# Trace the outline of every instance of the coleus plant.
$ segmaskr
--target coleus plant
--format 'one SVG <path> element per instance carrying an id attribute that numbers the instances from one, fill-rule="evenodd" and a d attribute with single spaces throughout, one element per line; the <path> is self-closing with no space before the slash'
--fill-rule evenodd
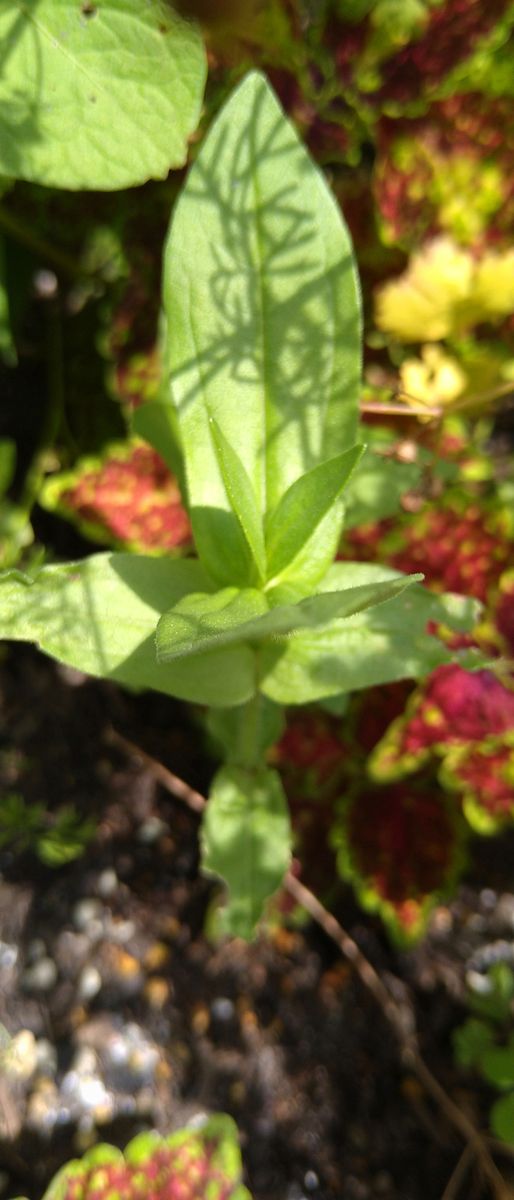
<path id="1" fill-rule="evenodd" d="M 212 709 L 211 726 L 226 759 L 212 783 L 202 834 L 203 866 L 228 884 L 227 928 L 236 935 L 251 936 L 267 898 L 277 889 L 290 860 L 290 821 L 279 773 L 266 764 L 266 752 L 281 733 L 283 705 L 336 701 L 350 690 L 427 673 L 452 658 L 452 650 L 432 632 L 439 624 L 466 631 L 476 619 L 476 603 L 459 596 L 434 596 L 419 586 L 420 575 L 406 576 L 384 565 L 334 561 L 344 518 L 343 492 L 364 451 L 358 440 L 361 344 L 360 296 L 349 235 L 329 189 L 281 111 L 263 75 L 251 73 L 224 107 L 203 143 L 174 212 L 164 254 L 164 358 L 170 391 L 135 412 L 134 429 L 154 446 L 179 477 L 192 528 L 197 557 L 178 559 L 123 553 L 97 554 L 80 562 L 43 566 L 31 579 L 13 571 L 0 577 L 0 635 L 17 640 L 31 640 L 63 663 L 134 688 L 151 688 Z"/>
<path id="2" fill-rule="evenodd" d="M 231 1119 L 223 1114 L 210 1117 L 199 1129 L 184 1129 L 164 1138 L 155 1133 L 143 1133 L 134 1137 L 123 1152 L 112 1145 L 100 1144 L 91 1149 L 80 1159 L 69 1161 L 55 1176 L 44 1193 L 43 1200 L 208 1200 L 251 1200 L 250 1194 L 241 1182 L 242 1167 L 236 1128 Z"/>

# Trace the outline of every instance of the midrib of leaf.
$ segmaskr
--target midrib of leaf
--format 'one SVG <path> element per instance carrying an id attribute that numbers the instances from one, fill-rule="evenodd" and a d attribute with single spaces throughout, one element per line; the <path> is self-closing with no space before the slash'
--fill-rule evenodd
<path id="1" fill-rule="evenodd" d="M 248 846 L 247 876 L 250 881 L 249 901 L 250 919 L 252 926 L 254 926 L 260 914 L 260 908 L 255 899 L 256 895 L 255 879 L 257 874 L 255 865 L 254 842 L 253 821 L 254 805 L 252 788 L 250 790 L 251 794 L 249 799 L 244 800 L 248 806 L 247 811 L 248 826 L 246 839 Z"/>
<path id="2" fill-rule="evenodd" d="M 28 10 L 26 4 L 22 2 L 18 4 L 19 11 L 25 15 L 35 28 L 51 45 L 54 50 L 57 48 L 76 70 L 78 70 L 91 85 L 108 97 L 108 91 L 94 75 L 90 75 L 84 66 L 79 57 L 73 56 L 58 37 L 54 37 L 44 25 Z"/>
<path id="3" fill-rule="evenodd" d="M 326 443 L 326 433 L 328 420 L 328 416 L 334 395 L 335 364 L 336 356 L 336 310 L 334 300 L 334 289 L 329 282 L 330 294 L 331 326 L 331 342 L 330 355 L 331 363 L 329 387 L 327 391 L 327 397 L 324 408 L 323 423 L 323 431 L 320 448 L 320 457 L 326 458 L 328 453 Z M 329 281 L 331 277 L 327 257 L 327 249 L 325 239 L 321 237 L 321 243 L 323 247 L 324 270 L 325 278 Z"/>
<path id="4" fill-rule="evenodd" d="M 268 364 L 269 358 L 266 331 L 266 321 L 268 309 L 263 267 L 264 257 L 263 249 L 264 241 L 261 216 L 261 197 L 256 168 L 252 163 L 252 181 L 255 209 L 255 220 L 258 260 L 257 264 L 258 282 L 258 291 L 261 325 L 263 393 L 264 421 L 264 446 L 261 452 L 262 458 L 262 475 L 263 499 L 262 512 L 266 514 L 268 507 L 268 494 L 269 490 L 268 473 L 268 466 L 266 450 L 269 443 L 269 433 L 271 422 L 271 401 L 270 397 L 271 387 L 268 374 L 269 370 Z"/>
<path id="5" fill-rule="evenodd" d="M 196 358 L 196 363 L 200 382 L 203 404 L 207 418 L 209 438 L 211 447 L 216 459 L 215 446 L 211 422 L 213 415 L 208 398 L 208 387 L 204 375 L 202 364 L 201 349 L 196 330 L 194 317 L 190 283 L 188 278 L 187 283 L 187 299 L 189 315 L 189 321 Z M 224 489 L 229 505 L 230 510 L 232 511 L 232 506 L 224 484 L 223 485 Z"/>

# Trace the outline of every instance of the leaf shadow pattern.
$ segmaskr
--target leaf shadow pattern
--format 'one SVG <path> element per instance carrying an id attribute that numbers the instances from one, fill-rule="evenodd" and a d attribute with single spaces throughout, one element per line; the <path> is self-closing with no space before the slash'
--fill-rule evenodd
<path id="1" fill-rule="evenodd" d="M 355 443 L 360 375 L 360 302 L 349 237 L 327 185 L 296 137 L 263 77 L 255 74 L 247 77 L 214 125 L 192 170 L 174 216 L 166 254 L 165 299 L 169 327 L 171 387 L 181 427 L 193 517 L 199 508 L 227 508 L 222 486 L 212 487 L 216 472 L 214 451 L 209 449 L 209 417 L 214 416 L 246 468 L 262 512 L 271 509 L 292 481 L 324 459 Z"/>
<path id="2" fill-rule="evenodd" d="M 43 139 L 44 134 L 40 126 L 40 115 L 44 111 L 43 88 L 43 69 L 39 35 L 33 20 L 40 0 L 28 0 L 28 5 L 9 4 L 11 12 L 3 13 L 7 31 L 0 42 L 0 91 L 2 154 L 5 158 L 9 173 L 15 177 L 23 175 L 24 152 L 26 148 Z M 5 75 L 11 56 L 17 51 L 20 41 L 28 37 L 32 39 L 32 50 L 27 56 L 35 66 L 28 89 L 22 80 L 19 86 L 15 84 Z M 9 25 L 11 14 L 13 19 Z"/>

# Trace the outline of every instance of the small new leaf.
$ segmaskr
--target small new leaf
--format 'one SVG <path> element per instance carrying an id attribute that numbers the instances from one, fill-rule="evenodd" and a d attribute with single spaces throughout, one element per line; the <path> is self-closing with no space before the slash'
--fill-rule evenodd
<path id="1" fill-rule="evenodd" d="M 252 630 L 256 619 L 269 610 L 263 593 L 253 589 L 224 588 L 213 594 L 190 594 L 182 600 L 158 622 L 156 636 L 157 656 L 160 663 L 187 656 L 202 654 L 210 649 L 243 640 L 246 628 Z"/>
<path id="2" fill-rule="evenodd" d="M 335 543 L 340 532 L 343 514 L 340 507 L 335 505 L 366 448 L 362 445 L 357 445 L 342 454 L 321 463 L 295 481 L 284 494 L 276 507 L 266 518 L 266 544 L 268 560 L 268 578 L 274 583 L 285 577 L 298 577 L 301 581 L 304 573 L 295 561 L 311 538 L 315 536 L 321 521 L 332 511 Z M 319 579 L 333 560 L 336 546 L 328 546 L 328 560 L 317 565 Z M 309 562 L 306 566 L 309 574 Z"/>
<path id="3" fill-rule="evenodd" d="M 271 639 L 275 642 L 300 630 L 317 628 L 347 617 L 398 595 L 408 586 L 423 577 L 397 575 L 390 579 L 338 592 L 324 593 L 302 600 L 298 603 L 282 605 L 269 609 L 264 593 L 251 589 L 226 588 L 209 595 L 187 595 L 159 621 L 156 633 L 157 658 L 162 663 L 186 656 L 200 655 L 207 651 L 234 643 L 262 642 Z"/>
<path id="4" fill-rule="evenodd" d="M 262 520 L 252 483 L 239 456 L 228 441 L 215 419 L 211 417 L 210 422 L 212 437 L 221 474 L 232 509 L 239 522 L 256 566 L 260 580 L 264 582 L 266 575 L 266 554 Z"/>

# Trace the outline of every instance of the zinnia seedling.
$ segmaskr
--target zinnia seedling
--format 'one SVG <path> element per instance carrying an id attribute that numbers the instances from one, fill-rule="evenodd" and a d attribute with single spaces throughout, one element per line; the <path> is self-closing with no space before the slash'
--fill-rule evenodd
<path id="1" fill-rule="evenodd" d="M 43 567 L 32 580 L 11 571 L 0 579 L 0 632 L 3 637 L 37 642 L 47 653 L 86 672 L 136 688 L 152 688 L 215 710 L 214 728 L 226 760 L 213 781 L 202 834 L 203 866 L 228 883 L 227 927 L 236 935 L 251 936 L 267 898 L 278 888 L 290 858 L 290 821 L 279 773 L 266 765 L 266 751 L 281 733 L 281 706 L 318 702 L 379 683 L 427 673 L 452 655 L 428 629 L 440 623 L 464 630 L 474 622 L 476 606 L 461 597 L 434 597 L 419 586 L 420 575 L 406 576 L 381 565 L 334 561 L 344 520 L 344 494 L 364 450 L 358 439 L 361 349 L 360 293 L 349 235 L 329 189 L 282 112 L 265 78 L 252 72 L 234 93 L 203 143 L 174 212 L 165 252 L 164 294 L 167 395 L 139 409 L 136 428 L 180 474 L 197 556 L 181 560 L 124 553 L 98 554 L 78 563 Z"/>

